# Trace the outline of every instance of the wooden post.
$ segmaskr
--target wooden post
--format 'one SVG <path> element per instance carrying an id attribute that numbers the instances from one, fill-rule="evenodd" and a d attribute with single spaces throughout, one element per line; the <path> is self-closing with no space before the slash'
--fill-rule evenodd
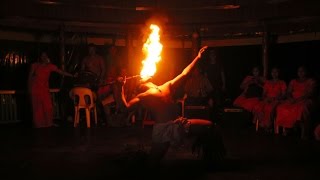
<path id="1" fill-rule="evenodd" d="M 127 34 L 126 44 L 127 48 L 127 63 L 128 73 L 132 74 L 133 72 L 134 74 L 134 69 L 135 65 L 134 64 L 135 60 L 134 57 L 133 40 L 133 36 L 131 32 L 130 33 L 130 29 Z"/>
<path id="2" fill-rule="evenodd" d="M 65 45 L 64 30 L 64 25 L 62 25 L 60 29 L 59 39 L 60 41 L 60 65 L 62 70 L 65 70 Z"/>
<path id="3" fill-rule="evenodd" d="M 126 39 L 127 55 L 127 67 L 126 65 L 128 75 L 135 75 L 138 73 L 136 67 L 137 69 L 137 59 L 135 56 L 135 54 L 133 44 L 133 33 L 129 30 L 128 30 Z M 132 94 L 132 92 L 134 92 L 136 85 L 136 79 L 131 80 L 127 81 L 127 87 L 129 94 L 127 94 L 128 98 L 131 98 Z M 131 119 L 131 123 L 135 123 L 132 121 L 135 121 L 135 116 L 134 113 Z"/>
<path id="4" fill-rule="evenodd" d="M 262 43 L 262 59 L 263 71 L 263 75 L 266 79 L 268 74 L 269 57 L 269 34 L 266 30 L 263 34 Z"/>
<path id="5" fill-rule="evenodd" d="M 201 41 L 200 40 L 200 34 L 196 31 L 195 30 L 192 34 L 192 58 L 196 57 L 198 52 L 200 48 Z"/>
<path id="6" fill-rule="evenodd" d="M 64 72 L 65 70 L 65 46 L 64 29 L 64 25 L 62 24 L 60 28 L 59 36 L 60 50 L 60 67 Z M 61 109 L 61 119 L 65 119 L 66 118 L 65 103 L 60 103 L 58 99 L 55 99 L 55 102 L 52 102 L 58 106 L 54 106 L 54 112 L 60 112 L 60 107 Z M 62 77 L 60 84 L 60 88 L 61 90 L 64 83 L 64 77 Z M 56 116 L 59 114 L 55 114 Z"/>

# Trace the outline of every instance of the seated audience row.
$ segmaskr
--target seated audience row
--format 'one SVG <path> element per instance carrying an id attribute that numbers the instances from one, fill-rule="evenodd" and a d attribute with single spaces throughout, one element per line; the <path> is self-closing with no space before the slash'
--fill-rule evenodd
<path id="1" fill-rule="evenodd" d="M 266 80 L 259 75 L 259 70 L 256 66 L 253 70 L 253 76 L 247 76 L 244 80 L 241 85 L 243 92 L 234 102 L 234 106 L 240 107 L 254 114 L 254 120 L 259 120 L 259 126 L 271 130 L 274 124 L 276 128 L 275 130 L 278 134 L 278 127 L 282 127 L 284 135 L 286 133 L 286 129 L 292 128 L 296 125 L 300 124 L 302 128 L 302 136 L 304 137 L 308 134 L 310 110 L 311 110 L 313 102 L 312 98 L 315 87 L 315 82 L 312 78 L 308 78 L 304 67 L 299 67 L 297 73 L 297 78 L 290 81 L 288 89 L 284 81 L 279 79 L 279 69 L 273 68 L 271 72 L 272 80 Z"/>

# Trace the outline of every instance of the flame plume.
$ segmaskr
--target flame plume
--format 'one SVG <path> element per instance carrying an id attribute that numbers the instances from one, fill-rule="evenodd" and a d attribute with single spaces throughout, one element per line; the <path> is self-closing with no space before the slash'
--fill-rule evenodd
<path id="1" fill-rule="evenodd" d="M 151 32 L 147 40 L 144 44 L 142 50 L 146 57 L 142 62 L 143 66 L 143 67 L 140 73 L 142 80 L 146 80 L 154 75 L 157 69 L 156 70 L 156 65 L 161 59 L 161 54 L 163 46 L 160 41 L 160 35 L 159 33 L 160 29 L 157 25 L 153 24 L 151 24 L 150 27 Z"/>

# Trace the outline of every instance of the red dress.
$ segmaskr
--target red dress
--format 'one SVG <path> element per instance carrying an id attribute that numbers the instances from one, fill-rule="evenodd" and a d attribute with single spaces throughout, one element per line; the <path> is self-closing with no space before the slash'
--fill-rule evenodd
<path id="1" fill-rule="evenodd" d="M 58 69 L 56 65 L 50 64 L 46 64 L 34 63 L 31 68 L 31 72 L 35 72 L 30 76 L 32 76 L 30 80 L 30 87 L 33 112 L 33 123 L 35 128 L 50 127 L 53 125 L 53 110 L 51 96 L 49 90 L 49 79 L 51 72 L 55 71 Z"/>
<path id="2" fill-rule="evenodd" d="M 275 109 L 278 104 L 279 104 L 279 100 L 286 92 L 287 87 L 285 82 L 281 80 L 275 82 L 270 80 L 267 80 L 264 86 L 264 100 L 259 102 L 256 107 L 255 110 L 255 114 L 257 118 L 258 116 L 259 121 L 259 125 L 262 127 L 270 127 L 272 123 L 271 118 L 274 114 Z"/>
<path id="3" fill-rule="evenodd" d="M 289 87 L 293 88 L 292 89 L 292 98 L 299 101 L 293 102 L 293 103 L 288 100 L 284 102 L 277 107 L 277 111 L 276 122 L 277 126 L 279 126 L 287 128 L 292 128 L 295 124 L 298 120 L 299 121 L 303 120 L 307 118 L 309 114 L 309 110 L 312 103 L 311 99 L 307 99 L 299 100 L 298 99 L 305 95 L 313 89 L 314 85 L 314 81 L 310 79 L 300 82 L 296 80 L 291 80 Z"/>
<path id="4" fill-rule="evenodd" d="M 246 90 L 247 92 L 248 87 L 246 87 L 244 91 L 240 96 L 236 98 L 233 104 L 234 104 L 234 106 L 240 107 L 250 112 L 252 112 L 256 106 L 259 102 L 259 97 L 251 97 L 249 98 L 245 96 Z M 243 81 L 242 85 L 243 84 L 249 84 L 248 82 L 252 80 L 255 77 L 251 76 L 247 76 Z"/>

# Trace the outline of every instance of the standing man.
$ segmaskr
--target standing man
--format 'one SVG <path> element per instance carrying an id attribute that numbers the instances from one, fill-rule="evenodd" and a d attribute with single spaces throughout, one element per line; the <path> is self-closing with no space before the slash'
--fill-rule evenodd
<path id="1" fill-rule="evenodd" d="M 212 110 L 211 111 L 211 120 L 215 119 L 220 120 L 222 112 L 224 95 L 226 88 L 226 83 L 224 69 L 221 63 L 217 57 L 217 53 L 216 50 L 210 49 L 209 54 L 208 61 L 206 62 L 204 67 L 205 73 L 210 82 L 211 86 L 212 84 L 213 89 L 210 95 L 209 105 Z"/>
<path id="2" fill-rule="evenodd" d="M 101 102 L 101 97 L 97 94 L 98 92 L 99 86 L 104 84 L 106 80 L 106 67 L 105 62 L 102 56 L 98 55 L 96 51 L 96 46 L 93 44 L 89 44 L 88 47 L 88 56 L 86 56 L 83 60 L 81 64 L 81 72 L 85 72 L 83 77 L 78 77 L 84 79 L 85 79 L 85 84 L 89 86 L 89 87 L 96 95 L 96 101 L 98 113 L 98 117 L 101 124 L 104 124 L 104 120 L 103 115 L 104 116 L 102 103 Z"/>
<path id="3" fill-rule="evenodd" d="M 88 47 L 88 56 L 86 56 L 83 60 L 81 64 L 81 70 L 84 71 L 92 73 L 95 77 L 94 81 L 96 82 L 90 82 L 96 85 L 103 84 L 105 80 L 106 70 L 105 70 L 106 68 L 104 60 L 101 56 L 96 53 L 96 46 L 93 44 L 89 44 Z M 97 88 L 96 86 L 95 88 Z"/>

